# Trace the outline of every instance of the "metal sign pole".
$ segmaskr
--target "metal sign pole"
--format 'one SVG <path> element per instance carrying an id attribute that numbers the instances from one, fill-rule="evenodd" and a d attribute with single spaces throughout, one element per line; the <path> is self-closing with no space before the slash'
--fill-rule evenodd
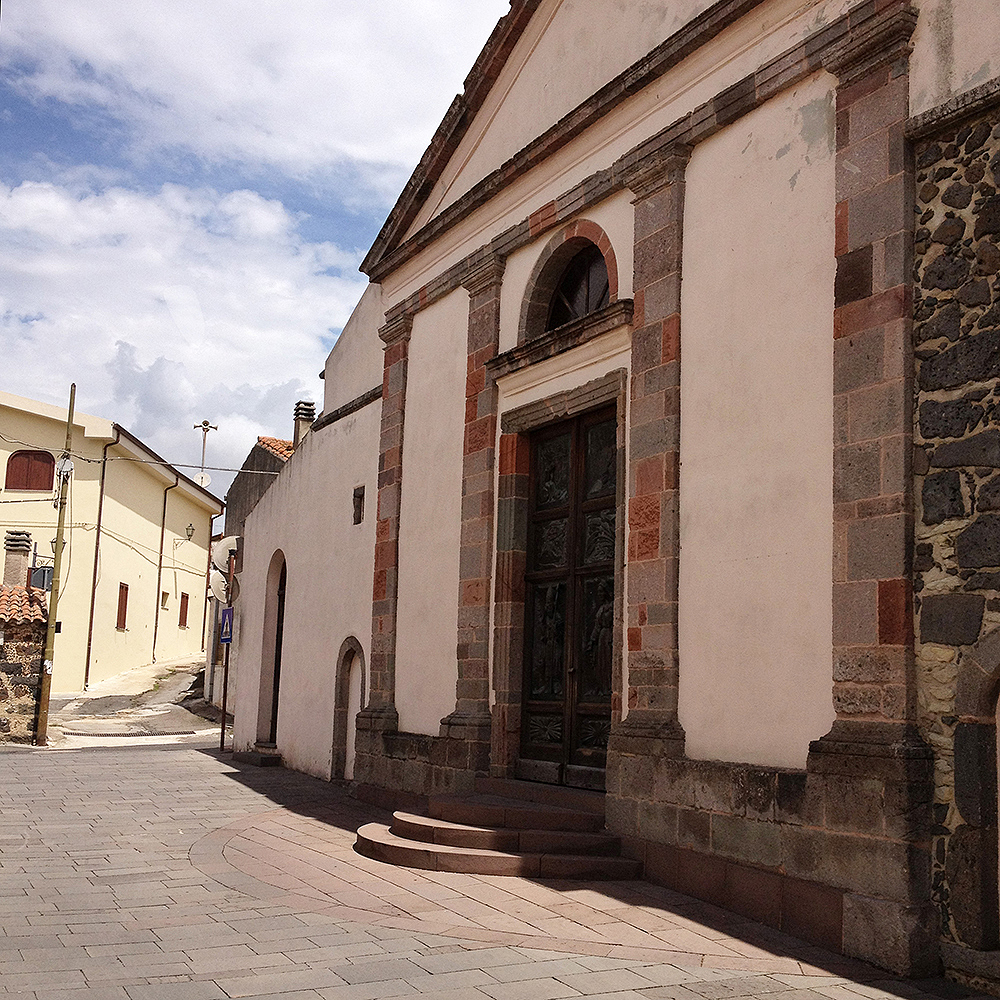
<path id="1" fill-rule="evenodd" d="M 225 751 L 225 739 L 227 720 L 227 707 L 230 654 L 232 639 L 233 623 L 232 600 L 233 580 L 235 565 L 235 557 L 231 552 L 228 558 L 227 591 L 227 606 L 222 615 L 220 625 L 220 630 L 224 628 L 228 618 L 230 630 L 228 642 L 224 638 L 220 641 L 225 641 L 225 649 L 223 671 L 223 686 L 220 740 L 220 751 Z M 230 615 L 225 615 L 227 610 Z"/>

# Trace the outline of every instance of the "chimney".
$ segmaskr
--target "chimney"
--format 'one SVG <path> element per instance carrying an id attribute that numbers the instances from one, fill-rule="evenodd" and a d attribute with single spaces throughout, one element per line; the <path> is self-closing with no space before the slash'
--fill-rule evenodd
<path id="1" fill-rule="evenodd" d="M 31 546 L 31 537 L 28 531 L 8 530 L 5 536 L 5 560 L 3 582 L 3 586 L 26 586 L 28 582 L 29 559 Z"/>
<path id="2" fill-rule="evenodd" d="M 294 425 L 293 448 L 297 448 L 302 439 L 310 429 L 315 417 L 315 403 L 301 400 L 296 403 L 294 413 Z"/>

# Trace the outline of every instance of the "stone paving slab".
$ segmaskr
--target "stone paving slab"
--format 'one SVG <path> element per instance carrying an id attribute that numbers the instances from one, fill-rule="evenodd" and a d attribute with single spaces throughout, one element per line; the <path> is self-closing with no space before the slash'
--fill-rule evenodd
<path id="1" fill-rule="evenodd" d="M 199 743 L 126 744 L 100 747 L 0 748 L 0 995 L 36 1000 L 386 1000 L 393 997 L 433 997 L 437 1000 L 601 1000 L 926 1000 L 975 996 L 942 980 L 908 983 L 673 892 L 639 881 L 598 884 L 436 873 L 394 868 L 354 853 L 354 829 L 366 822 L 387 820 L 383 813 L 351 799 L 343 788 L 291 772 L 237 765 L 204 737 Z"/>

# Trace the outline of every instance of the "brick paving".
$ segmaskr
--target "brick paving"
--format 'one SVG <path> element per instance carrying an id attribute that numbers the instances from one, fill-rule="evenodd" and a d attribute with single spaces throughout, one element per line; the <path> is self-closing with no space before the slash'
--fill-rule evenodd
<path id="1" fill-rule="evenodd" d="M 449 874 L 394 868 L 353 853 L 354 829 L 386 816 L 350 798 L 343 788 L 284 770 L 235 765 L 203 738 L 202 744 L 0 749 L 0 994 L 39 1000 L 215 1000 L 280 997 L 284 1000 L 369 1000 L 426 995 L 444 1000 L 558 1000 L 569 997 L 662 1000 L 884 1000 L 974 996 L 942 980 L 907 982 L 784 936 L 760 925 L 644 882 L 582 883 Z"/>

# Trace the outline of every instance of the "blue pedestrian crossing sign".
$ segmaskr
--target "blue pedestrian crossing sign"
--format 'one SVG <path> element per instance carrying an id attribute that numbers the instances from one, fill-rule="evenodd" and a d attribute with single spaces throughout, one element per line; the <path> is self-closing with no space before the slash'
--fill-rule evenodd
<path id="1" fill-rule="evenodd" d="M 220 636 L 219 641 L 223 644 L 228 644 L 232 642 L 234 609 L 232 607 L 222 608 L 221 615 Z"/>

